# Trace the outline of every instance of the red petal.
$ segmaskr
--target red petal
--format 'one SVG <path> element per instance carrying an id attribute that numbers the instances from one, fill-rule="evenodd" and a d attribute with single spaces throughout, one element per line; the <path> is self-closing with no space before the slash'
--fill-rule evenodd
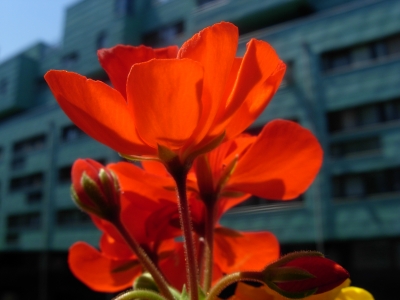
<path id="1" fill-rule="evenodd" d="M 321 147 L 316 139 L 310 131 L 293 122 L 281 120 L 276 120 L 267 124 L 259 135 L 257 139 L 239 161 L 235 170 L 228 183 L 227 188 L 233 190 L 240 191 L 268 199 L 284 200 L 296 198 L 301 194 L 310 186 L 317 174 L 321 166 L 323 154 Z"/>
<path id="2" fill-rule="evenodd" d="M 155 149 L 150 148 L 141 141 L 136 133 L 134 125 L 133 114 L 128 111 L 127 103 L 120 93 L 100 81 L 94 81 L 78 74 L 64 71 L 55 71 L 53 70 L 46 73 L 45 78 L 56 99 L 63 110 L 74 123 L 91 137 L 119 152 L 140 155 L 155 155 Z"/>
<path id="3" fill-rule="evenodd" d="M 281 61 L 272 47 L 266 42 L 252 39 L 248 44 L 248 47 L 239 70 L 235 86 L 228 100 L 224 120 L 221 124 L 226 128 L 226 137 L 230 139 L 236 136 L 249 126 L 260 114 L 265 108 L 272 98 L 279 86 L 284 75 L 285 69 L 285 64 Z"/>
<path id="4" fill-rule="evenodd" d="M 142 273 L 142 268 L 135 259 L 125 260 L 115 260 L 106 258 L 94 248 L 87 244 L 82 242 L 75 243 L 70 249 L 69 252 L 68 262 L 71 270 L 75 276 L 93 290 L 103 292 L 117 292 L 132 286 L 133 280 Z"/>
<path id="5" fill-rule="evenodd" d="M 126 97 L 126 82 L 132 65 L 150 60 L 156 58 L 175 58 L 177 54 L 178 48 L 174 46 L 159 49 L 155 49 L 141 45 L 137 47 L 126 45 L 118 45 L 111 48 L 98 50 L 97 54 L 101 65 L 108 75 L 115 89 L 117 89 L 125 99 Z"/>
<path id="6" fill-rule="evenodd" d="M 217 227 L 215 231 L 214 262 L 217 263 L 223 272 L 228 274 L 233 272 L 244 271 L 257 271 L 262 269 L 267 265 L 279 257 L 279 244 L 277 239 L 272 233 L 266 232 L 240 232 L 222 227 Z"/>
<path id="7" fill-rule="evenodd" d="M 222 102 L 225 89 L 232 67 L 235 57 L 238 41 L 238 31 L 237 27 L 230 23 L 222 22 L 206 28 L 193 36 L 192 38 L 185 42 L 179 51 L 178 58 L 188 58 L 200 62 L 204 69 L 204 89 L 202 101 L 203 107 L 202 117 L 199 122 L 199 129 L 204 132 L 198 133 L 200 138 L 206 133 L 213 122 L 216 114 L 220 106 L 225 107 L 225 103 Z"/>
<path id="8" fill-rule="evenodd" d="M 136 127 L 141 138 L 154 148 L 158 145 L 162 145 L 174 150 L 179 148 L 190 138 L 198 124 L 202 108 L 201 100 L 203 71 L 200 64 L 192 60 L 186 59 L 180 60 L 154 60 L 144 63 L 134 65 L 132 68 L 128 78 L 127 90 L 128 104 L 135 117 Z"/>

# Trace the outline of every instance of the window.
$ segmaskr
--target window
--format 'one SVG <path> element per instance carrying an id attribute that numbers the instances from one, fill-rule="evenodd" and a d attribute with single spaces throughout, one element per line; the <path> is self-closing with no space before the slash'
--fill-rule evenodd
<path id="1" fill-rule="evenodd" d="M 76 67 L 77 64 L 79 60 L 79 56 L 77 52 L 73 52 L 71 53 L 66 55 L 62 57 L 61 62 L 63 68 L 67 69 L 71 69 L 75 67 Z"/>
<path id="2" fill-rule="evenodd" d="M 153 0 L 152 3 L 152 5 L 156 6 L 154 5 L 159 5 L 164 4 L 169 2 L 171 0 Z"/>
<path id="3" fill-rule="evenodd" d="M 157 47 L 169 45 L 174 43 L 176 38 L 184 31 L 184 25 L 183 21 L 179 21 L 179 22 L 169 25 L 166 26 L 158 30 L 145 34 L 142 39 L 143 44 L 147 45 L 148 46 Z"/>
<path id="4" fill-rule="evenodd" d="M 84 132 L 75 125 L 69 125 L 62 128 L 61 136 L 61 140 L 64 142 L 70 142 L 81 139 L 82 137 L 86 136 Z"/>
<path id="5" fill-rule="evenodd" d="M 107 45 L 107 33 L 104 31 L 103 31 L 99 33 L 96 39 L 96 49 L 98 49 L 105 48 Z"/>
<path id="6" fill-rule="evenodd" d="M 400 34 L 398 34 L 393 36 L 381 39 L 364 44 L 326 52 L 321 55 L 322 59 L 322 67 L 323 71 L 329 71 L 355 65 L 366 62 L 371 62 L 382 58 L 400 54 Z"/>
<path id="7" fill-rule="evenodd" d="M 33 137 L 14 143 L 13 148 L 13 154 L 17 156 L 18 155 L 25 155 L 31 152 L 32 152 L 44 149 L 46 145 L 46 136 L 43 134 Z"/>
<path id="8" fill-rule="evenodd" d="M 395 168 L 378 170 L 360 173 L 346 174 L 333 177 L 333 196 L 336 198 L 359 198 L 386 193 L 400 192 L 400 167 Z"/>
<path id="9" fill-rule="evenodd" d="M 66 184 L 66 183 L 70 184 L 71 182 L 71 172 L 72 166 L 70 165 L 68 166 L 64 166 L 66 167 L 59 168 L 58 173 L 58 183 L 61 184 Z"/>
<path id="10" fill-rule="evenodd" d="M 0 80 L 0 95 L 5 95 L 7 93 L 8 87 L 8 80 L 5 78 L 1 79 Z"/>
<path id="11" fill-rule="evenodd" d="M 7 217 L 7 225 L 8 229 L 17 230 L 38 229 L 40 229 L 41 225 L 41 216 L 39 212 L 33 212 L 35 213 L 31 213 L 21 214 L 11 215 Z"/>
<path id="12" fill-rule="evenodd" d="M 86 213 L 74 208 L 75 209 L 64 209 L 57 212 L 57 217 L 56 221 L 58 226 L 76 226 L 87 225 L 92 224 L 90 216 Z"/>
<path id="13" fill-rule="evenodd" d="M 5 238 L 6 244 L 9 245 L 17 245 L 19 241 L 19 235 L 16 233 L 7 233 L 6 237 Z"/>
<path id="14" fill-rule="evenodd" d="M 41 202 L 43 198 L 43 192 L 41 191 L 34 191 L 26 194 L 26 202 L 29 204 L 36 204 Z"/>
<path id="15" fill-rule="evenodd" d="M 199 6 L 209 3 L 214 2 L 219 0 L 198 0 L 196 1 L 198 6 Z"/>
<path id="16" fill-rule="evenodd" d="M 114 8 L 116 15 L 121 16 L 129 15 L 133 15 L 134 13 L 134 4 L 133 0 L 115 0 L 115 4 Z"/>
<path id="17" fill-rule="evenodd" d="M 368 137 L 370 138 L 357 139 L 353 139 L 349 141 L 332 143 L 331 145 L 330 152 L 332 157 L 335 158 L 348 157 L 368 153 L 379 151 L 381 147 L 380 138 L 378 137 Z"/>
<path id="18" fill-rule="evenodd" d="M 16 157 L 11 160 L 11 169 L 14 170 L 19 170 L 24 168 L 26 162 L 25 157 Z"/>
<path id="19" fill-rule="evenodd" d="M 370 125 L 384 123 L 396 120 L 400 120 L 400 99 L 393 100 L 349 108 L 344 110 L 328 113 L 328 128 L 331 133 L 349 130 L 350 129 L 361 128 Z"/>
<path id="20" fill-rule="evenodd" d="M 42 187 L 44 183 L 44 178 L 43 173 L 37 173 L 26 176 L 19 177 L 13 178 L 11 179 L 9 187 L 10 191 L 13 192 L 21 190 L 32 189 L 37 189 Z"/>

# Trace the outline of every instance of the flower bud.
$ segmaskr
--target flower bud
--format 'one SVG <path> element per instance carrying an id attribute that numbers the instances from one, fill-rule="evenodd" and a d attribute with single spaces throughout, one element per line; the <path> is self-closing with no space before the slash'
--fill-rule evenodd
<path id="1" fill-rule="evenodd" d="M 86 212 L 91 213 L 105 220 L 112 221 L 119 215 L 120 209 L 120 192 L 118 180 L 116 176 L 113 172 L 94 160 L 88 159 L 77 159 L 72 167 L 72 181 L 71 192 L 72 198 L 79 208 Z"/>
<path id="2" fill-rule="evenodd" d="M 349 273 L 345 269 L 335 262 L 323 257 L 319 252 L 294 252 L 283 257 L 276 262 L 266 267 L 263 271 L 264 281 L 269 287 L 285 297 L 297 299 L 306 297 L 315 294 L 319 294 L 333 289 L 345 281 L 349 277 Z"/>
<path id="3" fill-rule="evenodd" d="M 159 292 L 159 290 L 154 280 L 151 275 L 147 272 L 145 272 L 134 280 L 133 287 L 136 290 L 150 290 L 155 292 Z"/>

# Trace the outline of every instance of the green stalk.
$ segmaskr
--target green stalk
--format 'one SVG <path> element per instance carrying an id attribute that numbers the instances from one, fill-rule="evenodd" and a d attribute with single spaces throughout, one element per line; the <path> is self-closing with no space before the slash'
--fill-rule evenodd
<path id="1" fill-rule="evenodd" d="M 221 279 L 210 291 L 206 299 L 207 300 L 215 300 L 219 299 L 218 296 L 225 288 L 232 284 L 236 282 L 243 281 L 252 281 L 261 283 L 265 284 L 262 280 L 262 273 L 258 272 L 236 272 L 238 273 L 233 273 L 226 276 Z"/>
<path id="2" fill-rule="evenodd" d="M 180 222 L 183 233 L 184 241 L 185 257 L 186 265 L 187 283 L 189 298 L 191 300 L 198 300 L 198 286 L 199 282 L 198 277 L 198 272 L 194 242 L 192 231 L 192 226 L 189 205 L 186 192 L 186 185 L 187 171 L 183 167 L 175 172 L 171 173 L 176 183 L 177 188 L 178 200 L 178 205 L 180 218 Z"/>
<path id="3" fill-rule="evenodd" d="M 113 223 L 117 229 L 130 247 L 137 256 L 139 260 L 145 269 L 150 273 L 154 280 L 161 294 L 168 300 L 175 300 L 171 292 L 168 287 L 167 283 L 163 276 L 150 258 L 143 249 L 129 233 L 126 229 L 122 223 L 119 219 Z"/>
<path id="4" fill-rule="evenodd" d="M 167 299 L 158 294 L 152 291 L 146 290 L 132 290 L 134 291 L 129 291 L 120 295 L 113 299 L 116 300 L 132 300 L 136 299 L 149 300 L 165 300 Z"/>
<path id="5" fill-rule="evenodd" d="M 215 201 L 203 201 L 210 205 L 205 205 L 206 209 L 205 224 L 205 235 L 204 239 L 205 239 L 204 253 L 203 260 L 204 260 L 203 265 L 202 279 L 203 279 L 202 283 L 203 288 L 206 292 L 210 289 L 213 275 L 213 260 L 214 236 L 215 214 Z"/>

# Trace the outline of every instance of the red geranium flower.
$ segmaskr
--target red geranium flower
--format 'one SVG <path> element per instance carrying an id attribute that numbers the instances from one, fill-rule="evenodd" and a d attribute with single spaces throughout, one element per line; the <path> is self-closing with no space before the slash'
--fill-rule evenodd
<path id="1" fill-rule="evenodd" d="M 252 39 L 248 44 L 247 50 L 243 58 L 235 58 L 238 39 L 238 29 L 230 23 L 220 23 L 203 30 L 184 43 L 177 53 L 176 46 L 157 50 L 145 47 L 118 46 L 98 52 L 100 62 L 114 85 L 114 89 L 101 81 L 94 81 L 75 73 L 64 71 L 48 71 L 45 78 L 59 104 L 74 123 L 89 135 L 119 152 L 127 155 L 158 157 L 159 145 L 175 152 L 183 162 L 209 150 L 217 145 L 224 136 L 228 139 L 235 137 L 251 124 L 267 105 L 278 88 L 285 71 L 285 66 L 268 43 Z"/>

